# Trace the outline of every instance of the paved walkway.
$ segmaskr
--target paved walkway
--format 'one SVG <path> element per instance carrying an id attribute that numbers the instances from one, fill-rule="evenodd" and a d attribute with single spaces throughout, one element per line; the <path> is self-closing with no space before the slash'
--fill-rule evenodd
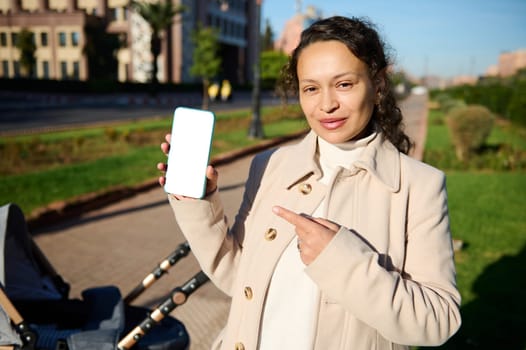
<path id="1" fill-rule="evenodd" d="M 44 230 L 36 231 L 35 240 L 55 268 L 72 287 L 70 297 L 79 297 L 82 290 L 95 286 L 116 285 L 124 296 L 130 291 L 162 260 L 172 252 L 184 239 L 177 226 L 163 191 L 160 187 L 139 194 L 130 198 L 87 213 L 80 218 L 62 223 Z M 189 299 L 187 303 L 175 309 L 171 315 L 184 322 L 191 337 L 191 350 L 204 350 L 209 348 L 213 340 L 226 321 L 230 300 L 212 284 L 207 283 L 195 292 Z M 232 219 L 241 201 L 243 187 L 252 156 L 247 156 L 218 167 L 220 178 L 219 188 L 225 205 L 225 214 Z M 153 308 L 168 295 L 173 288 L 182 284 L 200 270 L 194 256 L 191 254 L 172 267 L 168 274 L 143 293 L 133 304 Z M 412 96 L 401 105 L 406 117 L 407 132 L 417 143 L 412 155 L 420 159 L 425 141 L 427 110 L 427 96 Z"/>

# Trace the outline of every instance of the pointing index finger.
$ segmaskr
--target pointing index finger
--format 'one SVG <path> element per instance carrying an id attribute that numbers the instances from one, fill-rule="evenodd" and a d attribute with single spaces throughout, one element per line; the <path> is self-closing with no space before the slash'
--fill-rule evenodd
<path id="1" fill-rule="evenodd" d="M 304 228 L 317 223 L 311 219 L 308 215 L 304 214 L 298 214 L 292 211 L 282 207 L 278 206 L 274 206 L 272 209 L 274 213 L 282 218 L 291 224 L 297 227 L 302 227 Z"/>

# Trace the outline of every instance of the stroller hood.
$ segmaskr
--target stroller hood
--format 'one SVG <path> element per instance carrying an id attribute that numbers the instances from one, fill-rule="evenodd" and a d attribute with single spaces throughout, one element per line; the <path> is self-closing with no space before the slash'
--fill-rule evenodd
<path id="1" fill-rule="evenodd" d="M 0 261 L 0 281 L 4 286 L 7 294 L 12 300 L 22 299 L 26 300 L 43 299 L 60 299 L 67 298 L 67 292 L 69 288 L 61 279 L 57 280 L 57 275 L 40 250 L 33 241 L 28 230 L 23 211 L 16 205 L 11 203 L 0 207 L 0 250 L 1 254 Z"/>

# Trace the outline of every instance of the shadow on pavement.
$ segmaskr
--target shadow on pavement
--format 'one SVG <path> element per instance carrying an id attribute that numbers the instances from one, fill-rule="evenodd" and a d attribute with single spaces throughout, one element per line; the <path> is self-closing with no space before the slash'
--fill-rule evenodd
<path id="1" fill-rule="evenodd" d="M 61 230 L 80 225 L 88 223 L 102 220 L 118 216 L 149 209 L 163 205 L 167 205 L 168 204 L 167 200 L 162 200 L 151 203 L 131 208 L 124 209 L 102 214 L 95 216 L 82 218 L 78 218 L 60 223 L 52 227 L 46 227 L 34 229 L 31 234 L 35 235 L 42 234 L 59 230 Z"/>
<path id="2" fill-rule="evenodd" d="M 46 227 L 36 228 L 31 231 L 33 235 L 43 234 L 73 227 L 75 226 L 93 222 L 103 220 L 121 215 L 129 214 L 134 212 L 138 212 L 144 210 L 152 209 L 152 208 L 164 205 L 168 205 L 168 200 L 166 199 L 131 208 L 124 209 L 98 215 L 90 217 L 78 218 L 72 220 L 68 220 L 60 223 L 51 227 Z M 241 181 L 240 183 L 224 186 L 219 188 L 220 192 L 225 192 L 243 187 L 244 187 L 245 183 Z"/>

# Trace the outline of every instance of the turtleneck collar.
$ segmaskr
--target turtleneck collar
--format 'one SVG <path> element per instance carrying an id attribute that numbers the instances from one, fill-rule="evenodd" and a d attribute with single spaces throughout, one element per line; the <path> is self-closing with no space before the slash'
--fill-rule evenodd
<path id="1" fill-rule="evenodd" d="M 355 161 L 359 159 L 366 146 L 376 137 L 377 133 L 374 132 L 361 139 L 338 144 L 332 144 L 318 136 L 317 139 L 317 156 L 320 166 L 325 174 L 329 169 L 334 169 L 337 167 L 341 167 L 346 169 L 350 169 Z"/>

